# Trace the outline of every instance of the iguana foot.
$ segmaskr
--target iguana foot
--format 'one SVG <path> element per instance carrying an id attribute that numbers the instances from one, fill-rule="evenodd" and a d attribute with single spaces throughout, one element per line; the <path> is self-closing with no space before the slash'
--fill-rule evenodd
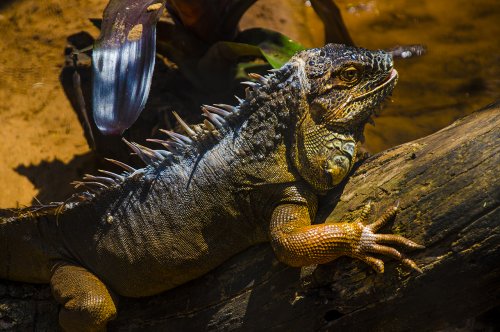
<path id="1" fill-rule="evenodd" d="M 407 258 L 397 250 L 385 244 L 400 245 L 412 249 L 420 249 L 425 247 L 401 236 L 393 234 L 376 234 L 376 232 L 390 220 L 394 218 L 398 210 L 398 206 L 394 206 L 387 209 L 385 213 L 374 222 L 368 225 L 364 225 L 371 211 L 371 204 L 369 203 L 362 208 L 360 217 L 352 224 L 361 234 L 358 245 L 354 247 L 349 256 L 359 259 L 368 264 L 379 273 L 384 273 L 384 262 L 380 259 L 373 257 L 372 254 L 378 254 L 388 256 L 398 260 L 409 267 L 421 273 L 422 271 L 412 259 Z"/>
<path id="2" fill-rule="evenodd" d="M 93 274 L 83 267 L 69 264 L 62 264 L 57 266 L 51 279 L 52 292 L 56 300 L 63 306 L 60 311 L 59 316 L 59 322 L 64 331 L 75 331 L 90 332 L 105 331 L 107 323 L 116 317 L 116 312 L 115 300 L 105 285 Z"/>
<path id="3" fill-rule="evenodd" d="M 352 222 L 336 222 L 328 221 L 322 224 L 310 224 L 310 213 L 308 207 L 300 204 L 283 204 L 275 208 L 270 225 L 270 236 L 271 244 L 279 260 L 289 265 L 298 267 L 315 264 L 324 264 L 332 261 L 342 256 L 347 256 L 359 259 L 367 263 L 380 273 L 384 271 L 384 262 L 372 255 L 379 254 L 395 258 L 404 264 L 420 272 L 422 272 L 413 261 L 403 256 L 400 252 L 388 245 L 401 245 L 405 247 L 415 249 L 424 247 L 399 235 L 389 234 L 375 234 L 380 228 L 396 215 L 397 207 L 391 207 L 379 218 L 373 223 L 365 225 L 371 210 L 371 204 L 365 205 L 361 210 L 358 219 Z"/>

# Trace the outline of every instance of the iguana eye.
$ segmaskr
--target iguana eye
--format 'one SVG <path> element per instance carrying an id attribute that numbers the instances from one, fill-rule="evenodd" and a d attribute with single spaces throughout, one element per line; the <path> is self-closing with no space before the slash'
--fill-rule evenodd
<path id="1" fill-rule="evenodd" d="M 345 81 L 349 83 L 353 83 L 357 81 L 359 76 L 359 72 L 358 69 L 352 66 L 343 70 L 340 75 L 340 78 Z"/>

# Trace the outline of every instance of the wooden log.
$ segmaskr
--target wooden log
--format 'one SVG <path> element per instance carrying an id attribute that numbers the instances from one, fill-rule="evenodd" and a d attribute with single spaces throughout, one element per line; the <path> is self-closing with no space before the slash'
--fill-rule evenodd
<path id="1" fill-rule="evenodd" d="M 318 222 L 351 219 L 363 204 L 369 201 L 374 202 L 373 218 L 390 205 L 399 202 L 400 214 L 379 232 L 400 234 L 426 246 L 423 250 L 405 253 L 423 269 L 422 275 L 412 271 L 393 260 L 383 258 L 386 263 L 385 274 L 378 274 L 362 263 L 348 258 L 342 258 L 329 264 L 296 269 L 277 262 L 268 244 L 253 247 L 237 255 L 207 275 L 182 286 L 157 296 L 141 299 L 121 299 L 118 318 L 109 325 L 110 331 L 183 331 L 274 330 L 299 331 L 364 330 L 377 331 L 430 330 L 492 326 L 485 312 L 494 313 L 500 306 L 500 103 L 473 114 L 430 136 L 390 149 L 366 160 L 342 186 L 321 200 Z M 54 330 L 57 325 L 57 306 L 50 297 L 50 290 L 45 285 L 29 285 L 4 281 L 0 285 L 0 330 Z"/>

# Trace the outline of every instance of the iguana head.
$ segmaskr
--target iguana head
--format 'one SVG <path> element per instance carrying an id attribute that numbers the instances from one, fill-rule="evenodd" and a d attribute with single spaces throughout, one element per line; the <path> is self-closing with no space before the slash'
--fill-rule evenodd
<path id="1" fill-rule="evenodd" d="M 288 64 L 297 70 L 295 75 L 302 95 L 300 106 L 295 110 L 291 110 L 295 117 L 294 121 L 295 127 L 292 142 L 292 159 L 295 167 L 303 178 L 319 191 L 328 190 L 343 180 L 352 167 L 356 153 L 356 143 L 362 136 L 363 128 L 385 97 L 391 93 L 397 81 L 397 73 L 393 66 L 392 55 L 383 51 L 374 51 L 341 45 L 328 44 L 324 47 L 301 52 L 294 56 Z"/>

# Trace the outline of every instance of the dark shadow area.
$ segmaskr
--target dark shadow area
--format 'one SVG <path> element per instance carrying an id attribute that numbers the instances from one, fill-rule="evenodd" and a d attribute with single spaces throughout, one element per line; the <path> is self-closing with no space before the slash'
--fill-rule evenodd
<path id="1" fill-rule="evenodd" d="M 28 178 L 39 191 L 39 194 L 33 199 L 32 204 L 37 205 L 41 203 L 46 204 L 50 202 L 64 201 L 76 191 L 70 183 L 75 180 L 81 179 L 84 174 L 88 173 L 95 174 L 98 168 L 104 167 L 101 160 L 91 153 L 88 153 L 83 155 L 75 156 L 70 162 L 66 164 L 57 159 L 50 161 L 43 161 L 37 165 L 19 165 L 14 171 Z"/>
<path id="2" fill-rule="evenodd" d="M 291 268 L 276 261 L 274 253 L 268 244 L 262 244 L 248 249 L 232 258 L 209 274 L 159 295 L 152 297 L 140 299 L 122 298 L 120 304 L 120 314 L 116 321 L 110 322 L 109 331 L 121 330 L 125 324 L 130 330 L 151 331 L 199 331 L 201 327 L 211 331 L 218 326 L 233 324 L 243 330 L 253 330 L 266 329 L 269 325 L 270 318 L 264 313 L 273 312 L 273 319 L 278 327 L 280 320 L 289 320 L 291 313 L 303 311 L 305 307 L 315 306 L 312 298 L 302 301 L 297 306 L 290 302 L 299 286 L 300 280 L 300 269 Z M 247 298 L 244 306 L 237 305 L 231 308 L 229 313 L 220 296 L 221 287 L 225 289 L 225 293 L 229 296 L 236 294 Z M 308 319 L 302 319 L 300 326 L 304 327 L 311 322 L 312 318 Z M 162 315 L 167 307 L 169 312 L 176 312 L 175 316 L 168 316 Z M 239 318 L 237 323 L 231 321 L 233 315 Z M 251 268 L 252 274 L 240 273 Z M 246 317 L 253 317 L 247 322 Z M 279 311 L 283 315 L 276 315 Z M 192 319 L 194 314 L 197 319 Z M 158 317 L 163 317 L 159 322 Z"/>
<path id="3" fill-rule="evenodd" d="M 336 310 L 330 310 L 326 312 L 324 316 L 325 321 L 329 322 L 340 318 L 345 315 Z"/>
<path id="4" fill-rule="evenodd" d="M 473 325 L 474 331 L 487 331 L 496 332 L 500 331 L 500 306 L 496 306 L 480 315 L 473 320 Z"/>
<path id="5" fill-rule="evenodd" d="M 329 191 L 326 195 L 319 196 L 318 209 L 314 223 L 314 224 L 318 224 L 326 222 L 325 221 L 335 208 L 339 202 L 340 197 L 342 194 L 346 185 L 347 185 L 350 176 L 348 176 L 339 184 L 334 189 Z M 365 162 L 368 157 L 368 154 L 360 159 L 355 163 L 351 170 L 350 175 L 354 174 L 359 167 Z"/>
<path id="6" fill-rule="evenodd" d="M 1 0 L 0 3 L 0 10 L 2 10 L 9 6 L 10 5 L 17 0 Z"/>
<path id="7" fill-rule="evenodd" d="M 83 128 L 85 137 L 89 146 L 93 148 L 94 144 L 92 134 L 98 130 L 91 119 L 91 67 L 91 58 L 88 52 L 77 53 L 75 59 L 77 65 L 76 69 L 73 60 L 73 52 L 93 46 L 94 40 L 91 35 L 82 31 L 67 38 L 69 45 L 64 51 L 65 57 L 65 65 L 60 75 L 60 81 L 65 93 Z M 79 87 L 75 86 L 73 77 L 76 73 L 79 77 L 80 83 Z M 84 105 L 79 101 L 79 94 L 83 95 L 83 99 Z M 86 118 L 90 120 L 87 125 Z"/>

